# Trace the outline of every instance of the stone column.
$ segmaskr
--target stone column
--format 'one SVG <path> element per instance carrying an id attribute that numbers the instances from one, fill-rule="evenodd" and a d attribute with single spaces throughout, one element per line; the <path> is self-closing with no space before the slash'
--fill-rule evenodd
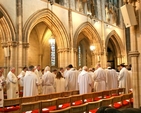
<path id="1" fill-rule="evenodd" d="M 17 50 L 18 42 L 16 41 L 11 41 L 13 42 L 9 42 L 10 48 L 10 63 L 9 67 L 10 65 L 9 69 L 11 67 L 15 67 L 16 71 L 15 73 L 18 74 L 18 64 L 17 66 L 18 62 L 18 54 Z"/>
<path id="2" fill-rule="evenodd" d="M 67 65 L 71 63 L 70 57 L 71 57 L 70 53 L 70 49 L 69 48 L 66 48 L 62 49 L 58 49 L 58 64 L 59 62 L 58 67 L 66 67 Z"/>
<path id="3" fill-rule="evenodd" d="M 7 73 L 8 73 L 9 69 L 8 67 L 10 67 L 10 55 L 9 57 L 10 54 L 9 47 L 8 43 L 1 43 L 2 47 L 4 50 L 3 49 L 4 53 L 4 67 L 3 65 L 4 69 L 4 74 L 5 78 Z"/>
<path id="4" fill-rule="evenodd" d="M 28 66 L 28 61 L 27 63 L 28 59 L 27 60 L 28 56 L 28 53 L 29 43 L 24 43 L 22 44 L 23 50 L 23 59 L 22 57 L 23 61 L 22 62 L 23 66 Z"/>
<path id="5" fill-rule="evenodd" d="M 22 61 L 23 61 L 22 57 L 23 59 L 23 55 L 22 52 L 23 54 L 22 43 L 22 35 L 23 21 L 22 6 L 22 0 L 16 0 L 16 12 L 17 16 L 16 17 L 17 31 L 16 38 L 17 36 L 16 41 L 19 41 L 19 43 L 17 47 L 17 61 L 16 68 L 17 66 L 17 71 L 19 74 L 22 69 L 23 65 Z"/>
<path id="6" fill-rule="evenodd" d="M 140 99 L 139 88 L 140 90 L 139 85 L 140 87 L 139 82 L 139 70 L 137 69 L 139 69 L 138 65 L 139 67 L 138 61 L 139 51 L 138 53 L 137 46 L 137 42 L 136 31 L 134 26 L 133 26 L 131 27 L 130 28 L 130 39 L 132 43 L 131 44 L 131 52 L 130 50 L 129 54 L 131 57 L 132 71 L 132 75 L 133 89 L 133 96 L 134 102 L 133 104 L 134 108 L 139 108 L 141 106 L 140 103 Z"/>

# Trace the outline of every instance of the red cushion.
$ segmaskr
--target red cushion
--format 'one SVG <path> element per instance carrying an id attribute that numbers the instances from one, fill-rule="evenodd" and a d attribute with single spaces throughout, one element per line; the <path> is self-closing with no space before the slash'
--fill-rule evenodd
<path id="1" fill-rule="evenodd" d="M 67 104 L 63 104 L 59 109 L 63 109 L 69 107 L 70 105 L 70 103 L 65 103 Z"/>
<path id="2" fill-rule="evenodd" d="M 51 111 L 56 110 L 56 106 L 52 106 L 47 108 L 42 109 L 42 113 L 49 113 L 49 111 Z"/>
<path id="3" fill-rule="evenodd" d="M 121 108 L 123 106 L 119 103 L 114 103 L 113 107 L 117 109 Z"/>
<path id="4" fill-rule="evenodd" d="M 123 103 L 124 106 L 129 104 L 130 103 L 126 100 L 124 100 Z"/>
<path id="5" fill-rule="evenodd" d="M 38 108 L 37 110 L 33 110 L 32 113 L 39 113 L 39 112 Z"/>
<path id="6" fill-rule="evenodd" d="M 83 101 L 88 102 L 92 102 L 94 100 L 92 99 L 86 99 Z"/>
<path id="7" fill-rule="evenodd" d="M 71 104 L 75 106 L 80 105 L 82 104 L 82 100 L 78 100 L 80 101 L 76 101 L 73 103 Z"/>
<path id="8" fill-rule="evenodd" d="M 90 110 L 89 113 L 96 113 L 98 109 L 93 109 L 95 110 Z"/>
<path id="9" fill-rule="evenodd" d="M 93 99 L 95 100 L 93 101 L 97 101 L 103 98 L 100 97 L 97 97 Z"/>
<path id="10" fill-rule="evenodd" d="M 0 108 L 0 112 L 4 112 L 15 111 L 20 109 L 20 106 L 9 106 L 11 107 Z"/>
<path id="11" fill-rule="evenodd" d="M 103 98 L 107 98 L 105 99 L 112 97 L 110 96 L 106 96 Z"/>

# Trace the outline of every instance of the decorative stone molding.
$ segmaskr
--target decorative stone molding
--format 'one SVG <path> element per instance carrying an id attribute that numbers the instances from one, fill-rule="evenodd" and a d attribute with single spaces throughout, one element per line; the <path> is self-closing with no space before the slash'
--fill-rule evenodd
<path id="1" fill-rule="evenodd" d="M 70 50 L 70 48 L 60 48 L 62 49 L 58 49 L 57 53 L 58 51 L 58 53 L 61 52 L 69 52 Z"/>
<path id="2" fill-rule="evenodd" d="M 12 41 L 7 43 L 9 43 L 9 46 L 16 47 L 17 47 L 18 43 L 17 41 Z"/>
<path id="3" fill-rule="evenodd" d="M 131 51 L 127 54 L 131 57 L 137 57 L 141 54 L 137 51 Z"/>
<path id="4" fill-rule="evenodd" d="M 2 47 L 2 48 L 7 47 L 8 47 L 8 43 L 4 42 L 1 43 Z"/>
<path id="5" fill-rule="evenodd" d="M 29 43 L 25 42 L 22 43 L 23 47 L 24 48 L 29 48 Z"/>

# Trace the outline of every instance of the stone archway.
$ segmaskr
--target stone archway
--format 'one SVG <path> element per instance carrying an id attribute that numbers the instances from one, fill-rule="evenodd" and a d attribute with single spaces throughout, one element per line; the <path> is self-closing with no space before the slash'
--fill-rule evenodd
<path id="1" fill-rule="evenodd" d="M 90 24 L 92 23 L 86 22 L 81 25 L 80 26 L 77 30 L 74 36 L 74 48 L 78 48 L 79 45 L 81 41 L 82 42 L 83 42 L 83 44 L 80 45 L 85 45 L 84 42 L 86 42 L 86 41 L 82 41 L 84 40 L 88 40 L 87 41 L 87 44 L 88 42 L 87 47 L 86 46 L 82 48 L 86 48 L 87 55 L 85 55 L 86 53 L 84 52 L 82 53 L 85 53 L 81 56 L 86 56 L 86 58 L 82 58 L 88 60 L 87 62 L 89 63 L 85 63 L 83 64 L 89 66 L 87 67 L 92 67 L 93 65 L 93 68 L 98 61 L 98 59 L 97 58 L 102 55 L 103 51 L 103 48 L 101 39 L 98 33 L 95 28 Z M 89 48 L 90 45 L 94 45 L 96 47 L 95 51 L 91 52 Z M 101 62 L 103 62 L 102 60 Z"/>
<path id="2" fill-rule="evenodd" d="M 11 54 L 9 49 L 16 43 L 16 38 L 14 25 L 13 25 L 12 21 L 9 16 L 5 9 L 0 5 L 0 40 L 2 48 L 0 48 L 1 53 L 0 58 L 1 59 L 0 62 L 1 66 L 4 67 L 5 67 L 5 72 L 6 74 L 9 70 L 10 66 L 15 66 L 15 67 L 17 66 L 16 57 L 13 57 L 12 55 L 12 51 Z"/>
<path id="3" fill-rule="evenodd" d="M 124 62 L 125 64 L 124 60 L 123 60 L 125 56 L 125 46 L 124 46 L 122 41 L 118 34 L 117 34 L 115 30 L 111 31 L 113 32 L 110 32 L 106 39 L 105 44 L 105 48 L 106 46 L 105 50 L 107 51 L 107 60 L 109 63 L 110 61 L 113 66 L 114 69 L 118 64 L 119 64 Z"/>
<path id="4" fill-rule="evenodd" d="M 46 34 L 45 32 L 47 31 L 51 32 L 51 34 L 55 37 L 57 48 L 58 60 L 59 62 L 58 66 L 63 65 L 59 63 L 61 62 L 65 62 L 61 60 L 65 60 L 60 56 L 60 50 L 61 52 L 68 49 L 69 48 L 70 48 L 69 38 L 66 30 L 64 26 L 57 16 L 50 10 L 48 9 L 44 9 L 42 10 L 41 10 L 37 12 L 30 17 L 25 24 L 24 28 L 23 32 L 24 30 L 23 37 L 23 42 L 28 43 L 29 43 L 30 39 L 30 36 L 33 30 L 34 29 L 36 31 L 34 28 L 38 28 L 38 26 L 36 25 L 43 24 L 41 25 L 45 26 L 44 34 L 44 39 L 43 37 L 40 41 L 39 39 L 40 42 L 42 39 L 42 44 L 43 44 L 49 39 L 45 39 L 45 34 Z M 28 58 L 24 58 L 26 59 L 25 63 L 28 64 L 28 62 L 26 62 Z M 38 32 L 37 36 L 39 34 Z M 41 65 L 40 61 L 38 64 L 40 63 Z M 43 53 L 38 53 L 41 54 Z M 67 60 L 66 57 L 65 59 Z"/>

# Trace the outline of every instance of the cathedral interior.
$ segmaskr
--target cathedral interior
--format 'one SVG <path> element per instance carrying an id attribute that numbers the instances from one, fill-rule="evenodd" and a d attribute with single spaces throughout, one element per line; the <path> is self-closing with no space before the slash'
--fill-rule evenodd
<path id="1" fill-rule="evenodd" d="M 141 4 L 140 0 L 11 0 L 13 1 L 5 0 L 0 0 L 0 52 L 0 66 L 5 68 L 4 72 L 6 75 L 10 68 L 11 67 L 16 67 L 16 72 L 17 74 L 21 71 L 22 67 L 32 65 L 39 65 L 43 68 L 48 65 L 53 69 L 60 67 L 65 67 L 69 64 L 71 64 L 78 69 L 84 66 L 93 67 L 100 62 L 103 68 L 105 68 L 108 61 L 112 64 L 112 68 L 116 69 L 118 64 L 124 63 L 127 65 L 132 64 L 132 71 L 134 75 L 133 79 L 134 87 L 134 98 L 135 102 L 134 106 L 137 107 L 141 106 L 141 99 L 138 97 L 141 95 L 140 84 L 139 85 L 141 78 L 140 74 L 141 62 L 139 54 L 140 54 L 141 30 L 141 14 L 140 9 Z M 135 9 L 137 21 L 138 24 L 131 25 L 128 27 L 125 25 L 124 14 L 122 16 L 121 7 L 126 4 L 131 4 Z"/>

